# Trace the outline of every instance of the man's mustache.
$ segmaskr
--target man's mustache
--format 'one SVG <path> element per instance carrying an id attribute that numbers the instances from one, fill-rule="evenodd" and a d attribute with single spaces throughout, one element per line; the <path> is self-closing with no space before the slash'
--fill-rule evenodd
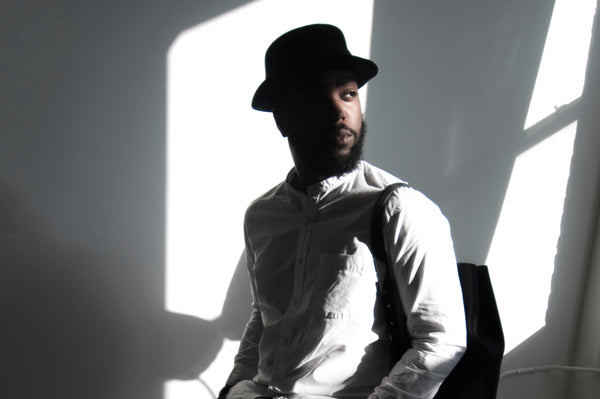
<path id="1" fill-rule="evenodd" d="M 334 132 L 336 136 L 341 134 L 345 132 L 342 131 L 346 131 L 351 133 L 354 137 L 358 137 L 359 133 L 355 130 L 342 123 L 335 126 Z"/>

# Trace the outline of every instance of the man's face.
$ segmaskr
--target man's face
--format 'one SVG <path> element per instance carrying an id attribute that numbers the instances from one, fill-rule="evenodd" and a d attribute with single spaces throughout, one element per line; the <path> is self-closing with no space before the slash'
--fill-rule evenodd
<path id="1" fill-rule="evenodd" d="M 361 106 L 358 94 L 358 87 L 353 73 L 345 70 L 326 70 L 318 73 L 310 77 L 292 82 L 287 85 L 283 98 L 275 112 L 278 125 L 283 135 L 288 137 L 291 150 L 295 159 L 299 158 L 316 172 L 326 176 L 337 175 L 353 170 L 362 154 L 363 126 Z"/>

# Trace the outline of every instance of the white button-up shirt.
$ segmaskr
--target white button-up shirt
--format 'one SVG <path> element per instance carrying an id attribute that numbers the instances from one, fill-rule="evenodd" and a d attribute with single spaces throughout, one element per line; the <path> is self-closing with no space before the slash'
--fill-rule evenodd
<path id="1" fill-rule="evenodd" d="M 253 202 L 247 210 L 245 221 L 246 257 L 253 297 L 253 310 L 242 339 L 228 383 L 235 384 L 227 397 L 250 399 L 259 396 L 361 398 L 431 398 L 464 351 L 466 335 L 462 297 L 449 225 L 437 206 L 417 190 L 410 188 L 399 188 L 388 202 L 385 214 L 384 234 L 386 247 L 393 264 L 394 275 L 407 318 L 407 330 L 413 345 L 391 369 L 386 326 L 376 298 L 376 275 L 373 255 L 370 250 L 370 228 L 373 206 L 383 187 L 400 180 L 363 161 L 356 170 L 340 177 L 333 177 L 309 187 L 306 193 L 295 190 L 290 183 L 294 172 L 283 182 Z"/>

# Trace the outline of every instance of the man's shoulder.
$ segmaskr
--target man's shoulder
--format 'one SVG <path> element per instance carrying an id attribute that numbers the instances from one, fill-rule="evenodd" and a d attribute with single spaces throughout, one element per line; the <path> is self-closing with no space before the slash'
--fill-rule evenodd
<path id="1" fill-rule="evenodd" d="M 286 183 L 285 182 L 281 182 L 260 195 L 252 201 L 248 207 L 249 209 L 254 207 L 261 206 L 261 204 L 266 204 L 271 203 L 275 201 L 280 201 L 284 192 Z"/>
<path id="2" fill-rule="evenodd" d="M 431 211 L 438 212 L 440 211 L 436 203 L 418 189 L 413 186 L 408 182 L 399 178 L 392 174 L 376 166 L 363 161 L 363 172 L 365 180 L 370 186 L 378 188 L 382 190 L 389 185 L 396 183 L 405 183 L 406 185 L 398 188 L 391 194 L 387 203 L 390 212 L 397 212 L 401 210 L 410 210 L 413 212 L 417 210 L 422 210 L 426 213 Z"/>
<path id="3" fill-rule="evenodd" d="M 366 161 L 362 161 L 361 169 L 361 173 L 364 180 L 367 185 L 378 189 L 382 189 L 394 183 L 405 182 L 391 173 L 385 170 Z"/>

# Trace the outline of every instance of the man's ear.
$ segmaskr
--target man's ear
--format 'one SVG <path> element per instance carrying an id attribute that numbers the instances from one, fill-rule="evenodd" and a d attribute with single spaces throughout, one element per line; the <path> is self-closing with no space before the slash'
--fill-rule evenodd
<path id="1" fill-rule="evenodd" d="M 287 137 L 284 121 L 280 111 L 278 108 L 274 108 L 272 111 L 273 116 L 276 124 L 279 130 L 283 137 Z"/>

